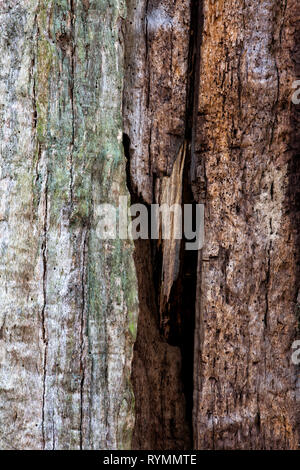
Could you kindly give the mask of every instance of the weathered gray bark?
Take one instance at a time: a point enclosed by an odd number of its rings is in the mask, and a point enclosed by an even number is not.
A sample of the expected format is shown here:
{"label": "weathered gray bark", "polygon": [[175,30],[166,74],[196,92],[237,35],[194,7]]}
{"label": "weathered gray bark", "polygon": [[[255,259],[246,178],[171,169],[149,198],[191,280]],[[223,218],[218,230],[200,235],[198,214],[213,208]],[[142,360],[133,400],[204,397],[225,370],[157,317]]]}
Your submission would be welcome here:
{"label": "weathered gray bark", "polygon": [[101,242],[97,231],[99,203],[110,202],[117,206],[119,194],[127,194],[125,168],[122,145],[121,99],[122,95],[122,41],[121,26],[125,12],[123,2],[99,0],[83,1],[11,0],[0,2],[1,53],[0,92],[1,105],[0,210],[0,398],[0,448],[37,449],[102,449],[130,447],[133,418],[133,398],[129,380],[132,342],[135,326],[136,304],[136,285],[131,242]]}

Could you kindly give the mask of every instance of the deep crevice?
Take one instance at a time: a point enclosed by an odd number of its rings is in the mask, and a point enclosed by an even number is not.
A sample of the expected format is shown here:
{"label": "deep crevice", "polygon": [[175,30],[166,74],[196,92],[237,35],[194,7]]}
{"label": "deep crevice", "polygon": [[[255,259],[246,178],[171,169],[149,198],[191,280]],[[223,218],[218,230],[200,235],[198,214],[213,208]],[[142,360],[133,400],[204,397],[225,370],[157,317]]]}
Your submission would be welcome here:
{"label": "deep crevice", "polygon": [[[186,239],[181,241],[179,274],[172,287],[170,296],[164,310],[160,312],[160,297],[162,281],[163,252],[162,247],[156,240],[136,240],[135,245],[135,260],[139,289],[139,301],[140,307],[137,337],[134,349],[132,380],[136,401],[136,421],[132,447],[138,449],[185,450],[193,448],[193,391],[195,313],[198,257],[198,251],[187,251],[185,247]],[[198,100],[199,60],[199,48],[202,23],[202,1],[192,0],[187,78],[186,119],[184,133],[186,144],[186,152],[182,191],[182,205],[187,204],[196,205],[192,187],[192,156],[191,151]],[[150,208],[137,193],[132,183],[130,158],[131,150],[130,136],[123,134],[123,143],[126,160],[127,184],[132,203],[141,203],[147,206],[150,214]],[[179,360],[181,364],[180,369],[176,364]],[[157,175],[153,175],[154,181]]]}
{"label": "deep crevice", "polygon": [[[190,439],[191,445],[193,441],[193,397],[194,383],[193,379],[194,361],[194,343],[195,321],[196,288],[197,282],[197,273],[198,251],[187,251],[185,248],[186,239],[184,238],[182,242],[180,257],[180,269],[178,277],[172,288],[170,297],[166,307],[166,311],[163,312],[164,324],[168,327],[168,332],[161,331],[164,337],[167,337],[167,342],[172,346],[180,347],[182,364],[181,369],[181,378],[185,399],[186,419],[189,429]],[[189,182],[189,166],[187,165],[184,172],[183,197],[183,204],[190,204],[195,206],[196,202],[195,203]]]}

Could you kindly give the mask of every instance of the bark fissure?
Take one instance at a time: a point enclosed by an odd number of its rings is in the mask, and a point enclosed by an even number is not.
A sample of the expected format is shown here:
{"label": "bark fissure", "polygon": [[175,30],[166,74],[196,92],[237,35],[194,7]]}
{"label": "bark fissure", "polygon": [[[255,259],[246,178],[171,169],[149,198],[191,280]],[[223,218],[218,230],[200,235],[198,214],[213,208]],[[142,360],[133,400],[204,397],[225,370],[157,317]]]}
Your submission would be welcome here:
{"label": "bark fissure", "polygon": [[[295,446],[295,416],[290,405],[294,391],[294,373],[286,354],[294,334],[291,298],[295,299],[293,286],[282,294],[275,291],[277,279],[283,280],[286,262],[275,258],[278,248],[284,252],[285,261],[292,254],[291,278],[295,281],[295,237],[287,250],[280,224],[289,225],[283,202],[287,190],[285,161],[291,167],[287,143],[283,136],[292,131],[285,127],[288,121],[287,86],[282,79],[291,67],[286,52],[278,49],[292,24],[287,0],[278,6],[273,0],[243,2],[242,6],[224,2],[194,1],[190,3],[189,34],[184,34],[183,44],[190,46],[180,50],[186,67],[184,77],[188,89],[179,89],[174,68],[178,55],[178,22],[169,2],[148,0],[136,14],[130,1],[125,53],[124,146],[127,157],[127,180],[133,201],[147,204],[164,202],[166,184],[181,186],[181,203],[202,203],[206,206],[205,229],[207,233],[205,249],[196,256],[185,253],[182,248],[173,251],[179,266],[178,275],[171,284],[167,276],[174,273],[174,261],[169,258],[163,242],[136,241],[136,264],[139,281],[140,315],[133,365],[133,381],[136,397],[136,425],[133,443],[140,448],[170,448],[189,446],[212,449],[290,447]],[[178,161],[185,144],[183,178],[181,182]],[[132,43],[141,28],[144,34],[140,42],[140,53]],[[172,383],[169,403],[165,402],[165,382]],[[277,434],[271,443],[271,422],[277,422]],[[288,190],[292,199],[298,200],[294,183]],[[169,358],[172,353],[179,367],[171,369]],[[295,161],[287,175],[298,174]],[[182,410],[176,416],[175,396]],[[282,420],[278,411],[285,407],[286,417]],[[275,339],[282,334],[285,347]],[[277,372],[272,365],[275,359],[280,364]],[[151,424],[146,430],[142,423],[149,419]],[[294,215],[298,209],[289,201]],[[183,4],[174,1],[179,12]],[[174,126],[174,113],[179,118]],[[283,311],[289,312],[284,320]]]}
{"label": "bark fissure", "polygon": [[80,372],[81,376],[80,387],[80,422],[79,426],[80,434],[80,441],[79,446],[82,451],[83,448],[83,420],[84,412],[83,408],[84,404],[84,392],[85,370],[85,359],[84,355],[85,349],[85,325],[86,303],[86,291],[87,277],[86,273],[87,261],[87,248],[88,244],[89,228],[86,228],[83,232],[82,255],[81,280],[82,300],[81,298],[82,305],[81,314],[80,337]]}
{"label": "bark fissure", "polygon": [[43,448],[45,449],[46,444],[45,429],[45,407],[46,387],[47,365],[48,344],[46,328],[46,317],[47,295],[47,243],[48,221],[48,170],[46,173],[46,177],[44,195],[44,211],[43,234],[42,249],[43,271],[43,303],[41,315],[42,323],[42,338],[44,346],[43,374],[43,385],[42,408],[42,434]]}
{"label": "bark fissure", "polygon": [[72,134],[70,154],[70,200],[71,208],[73,205],[73,156],[75,141],[75,114],[74,91],[75,69],[75,16],[75,0],[70,0],[70,39],[69,37],[71,53],[70,54],[71,71],[69,79],[70,98],[71,102],[72,124]]}
{"label": "bark fissure", "polygon": [[[140,141],[136,139],[135,118],[128,113],[133,85],[132,72],[137,58],[131,55],[134,48],[128,39],[128,45],[125,49],[125,69],[130,71],[125,81],[124,112],[125,132],[123,136],[124,149],[127,160],[127,184],[133,202],[147,204],[149,215],[152,209],[148,203],[180,202],[184,216],[184,204],[194,207],[196,203],[192,189],[192,154],[191,149],[198,95],[199,67],[199,50],[202,22],[202,3],[195,0],[184,5],[179,0],[173,10],[169,5],[160,6],[156,1],[147,0],[145,4],[144,16],[140,17],[133,11],[129,11],[127,36],[131,37],[130,25],[134,23],[136,31],[138,21],[145,25],[145,56],[140,59],[146,72],[144,84],[145,100],[145,112],[148,116],[148,121],[140,132]],[[135,260],[139,283],[140,315],[133,364],[133,381],[136,398],[136,422],[133,444],[139,448],[186,449],[193,447],[193,390],[195,314],[198,260],[198,252],[185,250],[186,239],[177,244],[159,240],[136,240]],[[179,108],[182,119],[175,129],[167,119],[161,131],[161,145],[157,148],[157,132],[153,129],[154,115],[170,100],[171,112],[175,115]],[[140,165],[137,154],[147,134],[148,175],[151,197],[143,197],[143,191],[136,177],[136,167]],[[163,69],[153,70],[152,66],[162,67],[159,55],[161,38],[163,38],[163,62],[169,64],[171,72],[165,71],[168,78],[155,82]],[[182,45],[182,31],[178,28],[176,8],[183,8],[184,41]],[[165,199],[167,185],[180,188],[176,199]],[[178,59],[182,67],[181,89],[177,81]],[[162,154],[165,163],[156,162],[155,149]],[[149,399],[141,394],[149,389]],[[169,50],[165,49],[165,41],[170,42]],[[151,232],[151,220],[149,216],[149,235]],[[163,101],[157,101],[160,94]]]}

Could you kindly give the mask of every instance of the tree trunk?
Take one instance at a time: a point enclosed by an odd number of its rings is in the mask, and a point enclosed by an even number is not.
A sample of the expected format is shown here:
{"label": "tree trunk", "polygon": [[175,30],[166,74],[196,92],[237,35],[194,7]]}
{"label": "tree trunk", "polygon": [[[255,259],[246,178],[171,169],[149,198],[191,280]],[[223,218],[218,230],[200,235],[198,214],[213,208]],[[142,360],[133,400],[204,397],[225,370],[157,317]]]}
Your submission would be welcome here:
{"label": "tree trunk", "polygon": [[196,447],[223,449],[292,449],[298,446],[296,423],[296,369],[291,362],[292,344],[297,333],[296,308],[299,280],[299,154],[293,143],[295,129],[291,120],[294,105],[291,101],[292,84],[296,77],[295,61],[297,2],[293,0],[283,2],[266,0],[259,2],[247,1],[242,4],[234,1],[204,2],[203,9],[204,20],[200,58],[199,96],[195,114],[195,133],[193,143],[193,185],[198,201],[202,198],[200,191],[203,179],[205,183],[206,223],[206,245],[200,257],[196,310],[194,427]]}
{"label": "tree trunk", "polygon": [[129,379],[136,311],[136,285],[132,243],[128,241],[103,241],[99,239],[97,227],[100,203],[107,202],[117,205],[119,194],[127,195],[121,119],[123,54],[120,27],[126,10],[120,1],[39,1],[12,0],[0,2],[1,24],[1,195],[0,230],[1,255],[0,268],[0,348],[1,352],[0,395],[1,448],[40,449],[95,449],[129,448],[133,423],[133,395]]}
{"label": "tree trunk", "polygon": [[[299,36],[297,0],[228,1],[196,0],[54,0],[0,0],[0,102],[0,253],[0,449],[296,449],[299,443],[298,370],[291,360],[299,313],[299,107],[292,102],[293,82],[299,77]],[[120,194],[139,204],[205,204],[205,246],[199,251],[186,251],[185,240],[102,240],[99,231],[101,204],[109,203],[118,208]]]}
{"label": "tree trunk", "polygon": [[[137,243],[136,252],[140,297],[140,310],[133,366],[133,381],[136,399],[136,417],[134,444],[138,448],[185,449],[193,446],[197,449],[292,449],[298,446],[296,393],[297,389],[297,371],[291,361],[292,345],[297,333],[297,299],[299,284],[299,138],[297,107],[292,103],[293,83],[299,73],[299,46],[296,35],[297,1],[278,2],[273,0],[237,2],[233,1],[150,1],[130,2],[126,36],[124,124],[130,168],[130,188],[133,198],[146,203],[162,203],[165,180],[182,188],[182,203],[205,203],[205,246],[199,254],[186,252],[183,247],[171,253],[157,241]],[[185,152],[183,177],[177,164],[183,147]],[[180,266],[174,273],[174,263]]]}

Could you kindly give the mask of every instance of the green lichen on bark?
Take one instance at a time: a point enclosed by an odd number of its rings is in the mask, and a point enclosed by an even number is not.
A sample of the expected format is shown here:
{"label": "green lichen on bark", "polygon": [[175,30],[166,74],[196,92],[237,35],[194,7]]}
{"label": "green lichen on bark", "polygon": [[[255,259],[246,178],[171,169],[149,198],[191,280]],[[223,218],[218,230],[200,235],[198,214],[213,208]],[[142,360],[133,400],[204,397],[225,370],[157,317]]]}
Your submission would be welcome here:
{"label": "green lichen on bark", "polygon": [[[6,210],[20,205],[15,215],[15,227],[21,226],[24,217],[28,218],[28,229],[18,234],[17,246],[30,245],[24,256],[24,267],[11,275],[13,280],[24,276],[31,288],[24,286],[25,297],[16,304],[16,310],[22,306],[23,324],[27,324],[32,315],[32,335],[23,339],[22,347],[34,351],[31,369],[26,367],[22,374],[29,384],[37,383],[35,396],[28,385],[22,393],[34,411],[27,420],[18,419],[10,432],[17,448],[98,449],[129,448],[134,418],[130,376],[133,339],[131,333],[135,328],[137,309],[136,282],[132,242],[119,240],[101,241],[97,233],[99,205],[108,202],[117,206],[119,195],[127,195],[125,163],[121,139],[122,123],[123,50],[120,26],[125,13],[124,2],[102,0],[74,1],[23,1],[11,33],[14,39],[15,30],[23,17],[27,34],[18,34],[18,42],[25,41],[24,57],[16,57],[26,71],[25,84],[12,74],[12,86],[27,87],[26,115],[30,116],[28,131],[30,144],[12,158],[8,151],[1,162],[1,178],[6,165],[12,166],[11,177],[19,192],[10,191]],[[13,128],[21,131],[24,112],[18,107],[21,101],[19,95],[11,95],[18,117],[12,123]],[[14,322],[13,312],[4,335],[11,335]],[[2,411],[2,421],[13,420],[9,409]],[[9,346],[17,355],[17,346],[12,342]],[[32,377],[32,366],[39,372]],[[8,28],[11,16],[6,11]],[[10,62],[12,72],[17,64]],[[11,47],[11,57],[17,52]],[[1,280],[1,292],[6,286]],[[8,99],[3,106],[11,106]]]}

